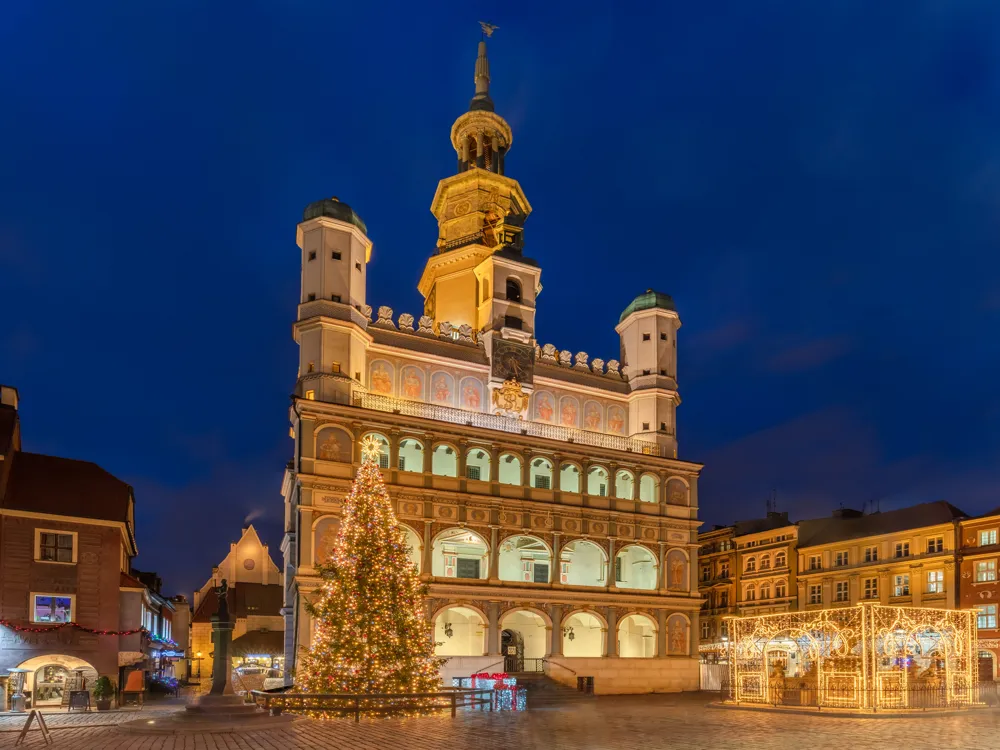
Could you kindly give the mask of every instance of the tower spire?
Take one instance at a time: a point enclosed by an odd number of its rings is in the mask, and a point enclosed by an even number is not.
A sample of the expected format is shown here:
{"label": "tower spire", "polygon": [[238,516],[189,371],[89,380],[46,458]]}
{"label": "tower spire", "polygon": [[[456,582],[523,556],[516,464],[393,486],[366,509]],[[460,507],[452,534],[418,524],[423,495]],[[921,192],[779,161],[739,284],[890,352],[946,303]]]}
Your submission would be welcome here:
{"label": "tower spire", "polygon": [[484,22],[480,22],[483,32],[483,37],[478,46],[478,54],[475,67],[475,83],[476,87],[475,94],[470,103],[470,111],[484,110],[494,112],[494,104],[489,95],[490,72],[487,54],[486,37],[491,37],[493,32],[497,27]]}

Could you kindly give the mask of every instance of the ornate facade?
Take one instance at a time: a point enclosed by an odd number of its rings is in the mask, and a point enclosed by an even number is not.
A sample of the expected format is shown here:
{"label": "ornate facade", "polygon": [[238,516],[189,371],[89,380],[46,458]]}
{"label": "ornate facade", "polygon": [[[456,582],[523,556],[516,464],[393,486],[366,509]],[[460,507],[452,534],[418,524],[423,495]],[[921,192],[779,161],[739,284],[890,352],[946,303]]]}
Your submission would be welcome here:
{"label": "ornate facade", "polygon": [[457,157],[456,174],[440,181],[431,208],[439,224],[438,240],[417,286],[426,300],[420,317],[369,305],[366,268],[372,249],[365,224],[349,206],[334,198],[308,205],[296,236],[302,252],[302,291],[294,335],[300,351],[299,375],[290,415],[296,448],[282,487],[286,510],[285,567],[286,664],[293,669],[297,652],[309,644],[312,625],[304,603],[319,584],[317,567],[334,543],[339,511],[360,460],[360,440],[372,434],[383,446],[381,463],[386,482],[411,544],[412,560],[429,586],[428,624],[446,661],[442,677],[466,676],[486,668],[544,671],[557,680],[575,684],[578,676],[593,676],[598,693],[698,689],[696,648],[700,599],[697,582],[697,482],[700,465],[678,460],[676,436],[676,342],[680,321],[670,297],[650,290],[633,299],[617,322],[621,350],[606,360],[537,340],[534,319],[542,269],[524,253],[523,226],[532,209],[520,185],[506,174],[513,134],[490,100],[486,43],[481,42],[476,67],[476,96],[450,132]]}

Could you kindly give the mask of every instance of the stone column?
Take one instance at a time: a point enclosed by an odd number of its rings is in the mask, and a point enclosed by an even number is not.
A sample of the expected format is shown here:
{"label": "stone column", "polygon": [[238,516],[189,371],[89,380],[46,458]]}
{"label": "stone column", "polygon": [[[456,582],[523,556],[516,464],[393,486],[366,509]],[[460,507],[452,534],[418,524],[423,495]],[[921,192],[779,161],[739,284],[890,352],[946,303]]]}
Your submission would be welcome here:
{"label": "stone column", "polygon": [[[619,489],[617,483],[617,477],[618,465],[615,463],[608,463],[608,470],[609,474],[608,483],[608,497],[617,500],[619,496]],[[616,506],[612,503],[612,508]]]}
{"label": "stone column", "polygon": [[608,623],[607,642],[606,655],[609,657],[618,657],[617,640],[617,609],[614,607],[607,607],[606,611],[606,615]]}
{"label": "stone column", "polygon": [[495,583],[499,582],[498,568],[499,564],[498,533],[499,527],[491,524],[490,527],[491,531],[489,569],[489,579],[491,583]]}
{"label": "stone column", "polygon": [[460,485],[460,491],[467,491],[467,465],[466,465],[468,450],[468,442],[464,440],[460,440],[458,444],[458,455],[456,456],[457,464],[457,475]]}
{"label": "stone column", "polygon": [[428,579],[432,576],[433,572],[432,526],[432,521],[424,521],[425,525],[423,539],[423,549],[421,571],[421,578]]}
{"label": "stone column", "polygon": [[[562,456],[559,454],[554,454],[552,458],[553,464],[553,469],[552,488],[555,493],[561,492],[561,468]],[[559,501],[559,495],[556,494],[556,500]]]}
{"label": "stone column", "polygon": [[397,477],[399,464],[399,454],[400,434],[400,430],[391,430],[388,436],[389,444],[389,482],[394,483],[397,481]]}
{"label": "stone column", "polygon": [[428,488],[433,487],[432,471],[432,467],[434,440],[433,436],[425,435],[424,440],[425,449],[423,453],[424,457],[423,466],[423,471],[424,477],[423,486]]}
{"label": "stone column", "polygon": [[499,173],[499,138],[494,134],[491,139],[491,170],[495,173]]}
{"label": "stone column", "polygon": [[613,588],[617,588],[616,572],[617,568],[615,557],[615,537],[609,537],[609,550],[608,565],[609,565],[607,585],[609,589]]}
{"label": "stone column", "polygon": [[230,695],[234,693],[231,677],[232,673],[232,659],[231,648],[233,624],[227,617],[223,619],[217,614],[211,616],[212,630],[212,638],[214,649],[211,695]]}
{"label": "stone column", "polygon": [[563,656],[562,627],[562,619],[563,609],[562,605],[550,605],[549,610],[549,615],[552,622],[550,644],[550,656]]}
{"label": "stone column", "polygon": [[522,460],[520,470],[520,484],[522,488],[522,496],[526,499],[531,499],[530,470],[530,463],[532,459],[532,452],[525,448],[522,452]]}
{"label": "stone column", "polygon": [[484,142],[485,142],[484,134],[478,131],[475,135],[477,146],[477,151],[476,166],[480,168],[485,168]]}
{"label": "stone column", "polygon": [[488,619],[488,638],[487,655],[492,656],[500,656],[500,650],[499,608],[499,602],[492,601],[488,603],[487,611]]}
{"label": "stone column", "polygon": [[552,567],[550,575],[550,583],[557,585],[561,585],[561,533],[557,531],[553,532],[552,559]]}

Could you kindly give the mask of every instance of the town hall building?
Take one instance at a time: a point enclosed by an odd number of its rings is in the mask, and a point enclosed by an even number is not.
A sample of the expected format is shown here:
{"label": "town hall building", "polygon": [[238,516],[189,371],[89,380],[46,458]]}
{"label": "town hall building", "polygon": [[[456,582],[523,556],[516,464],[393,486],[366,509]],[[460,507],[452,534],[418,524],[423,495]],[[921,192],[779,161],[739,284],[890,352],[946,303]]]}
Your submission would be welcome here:
{"label": "town hall building", "polygon": [[321,583],[316,566],[328,556],[336,535],[340,508],[361,462],[360,441],[372,435],[383,445],[380,467],[411,548],[411,560],[429,587],[427,614],[447,680],[481,671],[537,671],[574,686],[578,677],[593,677],[596,692],[615,693],[698,689],[697,632],[701,598],[697,585],[698,464],[679,460],[676,430],[678,313],[670,296],[648,289],[628,303],[617,322],[621,351],[595,356],[563,349],[534,328],[542,267],[528,255],[524,232],[531,206],[520,184],[507,174],[512,128],[494,111],[485,39],[479,44],[473,100],[450,130],[457,163],[453,174],[440,181],[430,206],[440,230],[417,287],[425,299],[421,314],[397,313],[368,291],[367,269],[373,248],[364,221],[345,203],[333,197],[308,205],[296,232],[302,260],[301,293],[294,333],[301,357],[290,417],[295,445],[282,487],[285,504],[285,665],[291,674],[313,631],[305,603]]}

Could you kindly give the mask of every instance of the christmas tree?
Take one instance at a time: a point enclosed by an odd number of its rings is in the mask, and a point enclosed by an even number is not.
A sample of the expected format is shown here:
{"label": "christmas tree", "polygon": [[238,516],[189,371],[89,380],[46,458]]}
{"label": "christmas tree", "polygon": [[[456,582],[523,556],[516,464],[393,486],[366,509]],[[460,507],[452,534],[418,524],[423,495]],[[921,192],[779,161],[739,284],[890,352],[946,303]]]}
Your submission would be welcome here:
{"label": "christmas tree", "polygon": [[381,446],[373,437],[364,443],[362,464],[342,509],[339,530],[330,558],[318,567],[323,583],[316,598],[306,607],[317,623],[310,649],[303,655],[296,670],[296,684],[303,693],[373,694],[434,692],[440,689],[439,667],[443,660],[436,658],[430,629],[424,615],[425,589],[409,556],[404,534],[398,524],[378,464]]}

